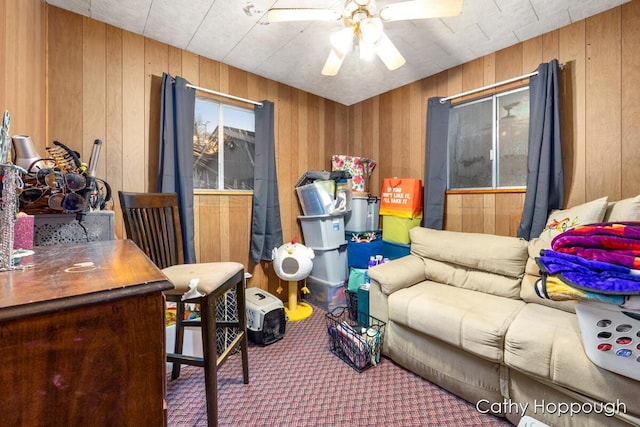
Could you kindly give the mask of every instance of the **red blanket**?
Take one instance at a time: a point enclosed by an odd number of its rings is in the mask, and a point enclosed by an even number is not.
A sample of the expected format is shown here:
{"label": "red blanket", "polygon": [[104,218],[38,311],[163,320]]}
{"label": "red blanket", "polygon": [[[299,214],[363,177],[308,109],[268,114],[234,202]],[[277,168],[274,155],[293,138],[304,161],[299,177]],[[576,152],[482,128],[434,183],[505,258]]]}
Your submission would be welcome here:
{"label": "red blanket", "polygon": [[611,222],[577,226],[555,237],[551,242],[553,251],[575,255],[592,260],[606,262],[627,267],[633,269],[640,269],[640,222]]}

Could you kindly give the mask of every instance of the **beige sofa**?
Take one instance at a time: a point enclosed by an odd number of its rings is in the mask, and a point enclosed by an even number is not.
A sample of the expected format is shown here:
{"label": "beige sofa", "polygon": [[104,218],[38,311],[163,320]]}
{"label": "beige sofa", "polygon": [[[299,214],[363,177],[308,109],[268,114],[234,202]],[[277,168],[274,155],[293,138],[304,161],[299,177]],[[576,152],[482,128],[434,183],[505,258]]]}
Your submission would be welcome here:
{"label": "beige sofa", "polygon": [[476,405],[479,411],[496,413],[516,425],[524,414],[551,426],[585,426],[640,425],[640,382],[601,368],[586,357],[573,301],[556,302],[539,298],[532,288],[540,273],[533,260],[550,242],[539,239],[530,242],[512,237],[434,230],[419,227],[410,230],[411,255],[371,268],[370,315],[387,322],[382,353],[398,364]]}

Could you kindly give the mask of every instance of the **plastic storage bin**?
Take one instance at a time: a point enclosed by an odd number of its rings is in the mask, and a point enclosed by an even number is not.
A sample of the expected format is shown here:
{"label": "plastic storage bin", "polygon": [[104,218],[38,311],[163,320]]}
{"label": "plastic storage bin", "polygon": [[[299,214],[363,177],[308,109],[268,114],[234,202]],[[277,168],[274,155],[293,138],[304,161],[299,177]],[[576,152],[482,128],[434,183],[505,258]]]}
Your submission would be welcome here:
{"label": "plastic storage bin", "polygon": [[585,303],[579,302],[575,307],[579,323],[585,351],[589,359],[600,367],[631,378],[640,381],[640,310],[624,309],[616,305],[603,303]]}
{"label": "plastic storage bin", "polygon": [[351,211],[345,214],[345,229],[350,232],[360,232],[377,230],[379,227],[380,198],[371,196],[367,197],[353,197],[351,201]]}
{"label": "plastic storage bin", "polygon": [[356,268],[367,268],[370,257],[383,254],[383,244],[381,239],[376,239],[369,242],[362,242],[348,241],[347,244],[348,266]]}
{"label": "plastic storage bin", "polygon": [[305,301],[323,309],[326,311],[330,311],[337,307],[346,305],[345,289],[346,289],[344,281],[330,282],[311,276],[306,278],[306,286],[309,288],[310,292],[304,296]]}
{"label": "plastic storage bin", "polygon": [[313,266],[310,275],[316,278],[324,280],[328,282],[343,282],[348,278],[347,257],[347,245],[345,244],[334,248],[324,249],[314,249],[315,256],[313,260]]}
{"label": "plastic storage bin", "polygon": [[298,216],[301,223],[305,244],[305,246],[314,249],[321,249],[334,248],[342,245],[346,243],[344,228],[344,218],[343,214],[331,214],[330,215]]}
{"label": "plastic storage bin", "polygon": [[307,215],[320,215],[329,214],[333,212],[334,207],[335,181],[317,181],[295,188],[304,214]]}
{"label": "plastic storage bin", "polygon": [[409,218],[404,218],[387,215],[383,215],[382,238],[385,240],[392,242],[406,244],[410,243],[409,230],[415,227],[420,226],[421,218],[417,218],[413,219]]}
{"label": "plastic storage bin", "polygon": [[384,258],[388,258],[390,260],[401,258],[410,254],[410,244],[404,244],[382,240],[382,253]]}
{"label": "plastic storage bin", "polygon": [[361,372],[381,362],[380,353],[382,348],[386,323],[369,315],[367,321],[368,326],[364,327],[350,318],[348,308],[344,306],[336,308],[325,315],[327,329],[329,337],[329,347],[331,352],[357,371]]}

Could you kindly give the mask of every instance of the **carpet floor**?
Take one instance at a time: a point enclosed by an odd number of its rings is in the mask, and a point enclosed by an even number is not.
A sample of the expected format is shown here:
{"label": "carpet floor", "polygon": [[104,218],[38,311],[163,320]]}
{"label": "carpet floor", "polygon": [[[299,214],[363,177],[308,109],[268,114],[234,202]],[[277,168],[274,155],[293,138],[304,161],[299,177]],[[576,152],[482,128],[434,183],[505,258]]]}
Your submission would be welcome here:
{"label": "carpet floor", "polygon": [[[370,426],[511,426],[506,420],[478,412],[475,406],[402,368],[385,358],[376,366],[359,373],[340,359],[330,351],[324,311],[315,307],[312,316],[299,322],[288,322],[284,339],[267,346],[249,345],[249,384],[243,384],[240,354],[234,354],[218,371],[219,426]],[[167,375],[168,427],[206,426],[207,420],[204,392],[204,377],[202,368],[184,366],[178,379],[172,380]]]}

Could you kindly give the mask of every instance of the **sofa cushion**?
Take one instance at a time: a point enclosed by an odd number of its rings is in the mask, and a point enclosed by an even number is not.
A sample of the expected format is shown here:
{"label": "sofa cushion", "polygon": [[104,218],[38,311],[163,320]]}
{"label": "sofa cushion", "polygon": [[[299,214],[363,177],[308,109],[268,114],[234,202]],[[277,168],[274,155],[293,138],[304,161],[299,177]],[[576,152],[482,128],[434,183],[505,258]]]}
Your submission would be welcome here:
{"label": "sofa cushion", "polygon": [[521,278],[510,277],[479,270],[472,269],[427,258],[424,258],[424,267],[426,280],[490,294],[507,298],[520,299],[521,287]]}
{"label": "sofa cushion", "polygon": [[416,227],[410,230],[411,244],[411,252],[422,257],[449,263],[511,277],[522,277],[527,257],[527,241],[513,237],[488,234],[459,232],[440,230],[435,230],[422,227]]}
{"label": "sofa cushion", "polygon": [[638,413],[637,396],[638,382],[630,378],[616,374],[601,368],[591,362],[585,354],[578,320],[575,314],[536,304],[527,304],[511,323],[506,334],[504,360],[507,366],[528,374],[592,397],[605,402],[619,400],[627,405],[630,412]]}
{"label": "sofa cushion", "polygon": [[551,242],[554,237],[563,232],[578,225],[582,225],[602,222],[608,205],[608,197],[603,197],[568,209],[552,211],[548,218],[545,226],[539,237],[544,240]]}
{"label": "sofa cushion", "polygon": [[395,292],[389,296],[389,319],[424,334],[429,335],[488,360],[498,362],[503,362],[504,336],[511,321],[524,306],[525,302],[428,281]]}

